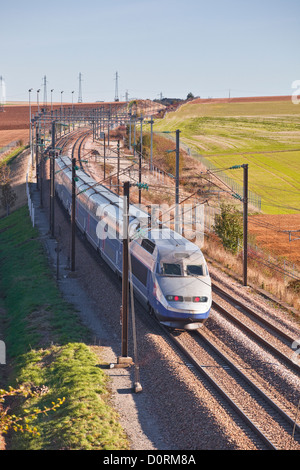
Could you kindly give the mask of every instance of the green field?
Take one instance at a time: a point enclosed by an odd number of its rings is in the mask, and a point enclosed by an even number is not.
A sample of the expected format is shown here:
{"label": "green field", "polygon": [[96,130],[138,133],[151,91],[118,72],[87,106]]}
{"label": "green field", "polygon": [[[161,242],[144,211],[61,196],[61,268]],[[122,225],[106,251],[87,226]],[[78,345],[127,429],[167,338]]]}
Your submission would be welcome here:
{"label": "green field", "polygon": [[[63,299],[49,266],[43,245],[39,239],[37,229],[32,227],[27,207],[23,207],[0,221],[0,294],[1,326],[7,349],[7,364],[0,367],[2,389],[5,375],[7,375],[6,391],[11,386],[18,389],[21,385],[26,389],[45,387],[47,392],[8,402],[9,408],[13,403],[13,413],[17,415],[23,427],[24,432],[17,429],[9,435],[7,450],[128,450],[129,444],[126,436],[118,421],[119,417],[111,405],[108,378],[104,371],[105,366],[91,346],[91,334],[83,324],[74,306]],[[64,399],[63,404],[56,410],[46,414],[39,414],[30,422],[28,418],[38,410],[43,410]],[[25,430],[28,420],[33,432]]]}
{"label": "green field", "polygon": [[[290,101],[276,101],[270,102],[208,103],[188,104],[184,105],[175,112],[169,114],[161,121],[156,121],[154,128],[155,132],[180,130],[180,140],[193,150],[206,157],[218,167],[226,169],[231,166],[245,163],[249,163],[249,189],[262,197],[262,211],[273,214],[299,212],[300,206],[300,106],[294,104]],[[242,171],[235,170],[227,173],[234,179],[242,183]]]}

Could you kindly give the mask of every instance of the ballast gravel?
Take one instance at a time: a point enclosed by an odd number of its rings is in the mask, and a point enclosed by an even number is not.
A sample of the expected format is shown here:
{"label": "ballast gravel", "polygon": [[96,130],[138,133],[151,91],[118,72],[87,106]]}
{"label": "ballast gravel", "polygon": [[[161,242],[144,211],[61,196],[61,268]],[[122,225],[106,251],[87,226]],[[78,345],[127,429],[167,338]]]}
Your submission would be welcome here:
{"label": "ballast gravel", "polygon": [[[250,436],[241,429],[239,421],[231,410],[226,408],[220,399],[205,382],[201,382],[195,377],[192,367],[183,361],[147,321],[147,312],[135,301],[138,361],[139,365],[138,377],[143,391],[135,394],[134,387],[136,369],[132,366],[128,368],[118,368],[114,366],[121,353],[121,332],[120,317],[121,295],[121,282],[106,264],[81,235],[76,237],[76,269],[74,274],[70,273],[70,247],[71,233],[69,219],[58,203],[55,204],[55,239],[50,238],[48,222],[48,198],[45,198],[44,209],[39,208],[39,192],[33,188],[32,192],[36,210],[36,221],[55,276],[57,272],[57,239],[60,247],[58,284],[65,298],[74,305],[84,324],[90,328],[94,338],[91,346],[98,355],[103,368],[110,378],[111,388],[111,404],[118,412],[121,424],[128,436],[132,450],[253,450],[257,448]],[[130,328],[129,356],[134,357],[132,339],[132,329]],[[222,278],[227,283],[227,276],[218,273]],[[44,184],[45,195],[49,188]],[[246,297],[252,297],[249,292]]]}

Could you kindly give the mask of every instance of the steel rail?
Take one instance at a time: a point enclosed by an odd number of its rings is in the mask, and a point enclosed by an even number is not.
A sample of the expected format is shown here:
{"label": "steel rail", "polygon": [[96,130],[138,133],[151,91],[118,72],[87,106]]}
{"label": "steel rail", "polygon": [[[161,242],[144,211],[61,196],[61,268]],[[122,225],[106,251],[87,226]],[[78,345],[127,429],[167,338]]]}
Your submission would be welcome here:
{"label": "steel rail", "polygon": [[[229,396],[225,390],[214,380],[203,366],[199,362],[180,342],[180,341],[171,334],[164,328],[163,329],[180,350],[196,368],[218,391],[243,419],[250,427],[262,440],[269,449],[277,450],[276,447],[270,440],[257,426],[241,409]],[[206,338],[200,333],[203,339],[210,344],[210,347],[214,349],[217,354],[222,357],[222,360],[229,361],[230,367],[236,371],[246,382],[248,384],[273,408],[291,427],[295,426],[296,431],[299,432],[300,430],[299,426],[295,424],[292,418],[291,418],[282,410],[268,397],[247,377],[220,351]],[[83,142],[84,138],[81,143]]]}
{"label": "steel rail", "polygon": [[[292,435],[293,429],[300,434],[300,426],[283,410],[269,397],[247,376],[221,351],[206,337],[202,330],[197,330],[194,332],[189,332],[193,335],[198,335],[213,352],[216,355],[229,366],[231,374],[233,370],[246,385],[238,384],[244,387],[251,387],[257,396],[263,403],[260,404],[270,416],[278,422],[279,426],[284,427],[286,432]],[[264,443],[268,449],[276,450],[279,448],[265,434],[259,427],[242,409],[229,395],[226,391],[212,376],[209,372],[209,369],[202,365],[194,355],[183,345],[181,341],[165,328],[160,325],[171,341],[176,345],[183,355],[187,357],[188,361],[193,364],[197,371],[209,381],[212,385],[230,405]],[[296,442],[300,442],[300,435]]]}
{"label": "steel rail", "polygon": [[254,433],[264,444],[268,450],[277,450],[277,448],[271,441],[257,426],[244,412],[238,404],[232,399],[221,385],[217,383],[217,382],[208,371],[208,368],[205,368],[197,359],[182,343],[179,338],[175,337],[171,332],[161,325],[160,326],[167,336],[168,338],[179,350],[195,368],[197,372],[207,380],[212,386],[222,397],[226,402],[237,414],[242,420]]}
{"label": "steel rail", "polygon": [[262,400],[266,401],[266,402],[280,417],[284,419],[285,423],[293,429],[294,425],[296,430],[299,434],[300,439],[300,425],[296,424],[294,418],[291,417],[275,403],[275,401],[271,398],[253,382],[254,381],[250,378],[237,366],[234,363],[228,356],[212,343],[212,341],[207,337],[203,331],[198,330],[194,333],[198,336],[221,358],[221,360],[226,362],[230,368],[232,370],[255,391],[256,394],[260,396]]}
{"label": "steel rail", "polygon": [[89,176],[87,172],[85,170],[82,163],[81,156],[81,149],[83,144],[85,140],[92,132],[91,130],[87,131],[82,133],[82,134],[77,140],[72,150],[72,159],[74,156],[75,152],[75,148],[78,143],[79,143],[77,151],[77,159],[80,166],[80,169]]}
{"label": "steel rail", "polygon": [[215,293],[225,298],[237,308],[240,308],[254,318],[258,320],[266,326],[271,329],[284,339],[291,344],[295,339],[290,335],[286,333],[262,316],[257,312],[253,309],[244,304],[244,303],[224,290],[220,287],[212,283],[212,288]]}
{"label": "steel rail", "polygon": [[[278,347],[273,345],[256,332],[251,328],[246,325],[227,309],[219,304],[213,299],[212,308],[219,312],[225,316],[233,323],[239,327],[243,332],[270,351],[274,356],[279,358],[282,361],[297,374],[300,374],[300,366],[289,357],[278,349]],[[269,328],[273,329],[276,333],[280,335],[282,333],[281,330],[266,321],[265,323]],[[257,314],[247,307],[247,313],[253,314],[253,316]],[[294,339],[288,336],[287,336],[292,345]],[[233,303],[236,303],[236,299],[229,300]],[[257,318],[261,322],[261,318],[259,315]]]}

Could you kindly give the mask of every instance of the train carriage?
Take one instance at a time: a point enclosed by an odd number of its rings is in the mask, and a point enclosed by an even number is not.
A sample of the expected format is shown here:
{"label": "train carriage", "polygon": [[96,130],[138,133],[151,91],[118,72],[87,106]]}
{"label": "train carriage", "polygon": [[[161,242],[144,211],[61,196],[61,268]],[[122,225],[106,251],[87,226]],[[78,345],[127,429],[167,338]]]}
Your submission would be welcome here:
{"label": "train carriage", "polygon": [[[156,228],[148,227],[148,215],[140,208],[130,204],[129,213],[130,241],[129,245],[131,273],[135,294],[139,299],[157,318],[159,322],[171,328],[182,329],[192,329],[199,328],[209,316],[212,301],[211,290],[211,282],[206,262],[201,250],[195,245],[177,233],[167,228]],[[116,273],[122,276],[123,220],[123,198],[117,195],[104,186],[97,183],[82,170],[77,170],[76,175],[76,222],[80,230],[86,235],[87,239]],[[58,157],[55,162],[56,169],[55,186],[56,192],[64,207],[71,213],[72,174],[71,167],[71,161],[69,157]]]}

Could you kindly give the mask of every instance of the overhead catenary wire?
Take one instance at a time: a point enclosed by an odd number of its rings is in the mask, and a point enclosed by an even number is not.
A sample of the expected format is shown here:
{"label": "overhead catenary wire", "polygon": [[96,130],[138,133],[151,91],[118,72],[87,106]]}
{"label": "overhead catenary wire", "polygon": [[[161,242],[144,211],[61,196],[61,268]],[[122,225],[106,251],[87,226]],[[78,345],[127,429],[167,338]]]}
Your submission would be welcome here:
{"label": "overhead catenary wire", "polygon": [[[186,197],[181,201],[178,203],[181,204],[193,197],[194,197],[199,193],[199,189],[193,193],[187,196],[186,195],[186,193],[184,194]],[[161,188],[165,189],[165,186],[155,185],[149,185],[149,189],[150,188],[155,191],[156,190],[160,191]],[[166,195],[167,194],[174,196],[175,188],[172,192],[172,188],[171,187],[169,192],[164,191]],[[133,164],[123,170],[122,173],[125,173],[131,169],[134,165],[135,164]],[[111,178],[117,174],[118,173],[113,174],[106,178],[97,183],[99,184],[109,178]],[[137,183],[137,179],[129,173],[129,178],[133,181]],[[173,205],[171,208],[164,212],[163,216],[174,209]],[[201,202],[201,204],[208,202],[208,198],[206,200]],[[112,185],[116,188],[121,186],[120,184],[118,185]],[[203,233],[203,231],[194,230],[198,233]],[[174,215],[170,220],[170,221],[174,219],[175,217]],[[194,208],[190,208],[189,211],[190,211]]]}
{"label": "overhead catenary wire", "polygon": [[253,255],[249,252],[249,257],[268,268],[278,272],[279,273],[291,278],[295,280],[300,280],[300,278],[289,271],[277,265],[271,261],[263,259],[260,255]]}
{"label": "overhead catenary wire", "polygon": [[[209,170],[205,173],[207,175],[213,175],[222,186],[227,188],[227,190],[223,188],[218,184],[210,179],[205,178],[204,174],[200,174],[196,175],[206,181],[210,184],[212,184],[220,189],[224,192],[236,197],[239,196],[240,201],[242,198],[238,195],[235,194],[230,186],[220,179],[215,173],[219,172],[225,169],[236,169],[232,167],[227,167],[225,168],[220,168],[213,171]],[[149,185],[149,190],[150,188],[154,191],[159,191],[162,187],[165,191],[166,186],[156,185]],[[283,230],[281,230],[276,227],[270,224],[268,225],[262,225],[268,228],[273,229],[279,232],[286,232]],[[185,199],[181,203],[187,199],[192,197],[196,195],[200,191],[196,191]],[[130,175],[129,176],[131,180],[137,182],[137,180],[134,176]],[[173,192],[171,187],[170,190],[166,193],[170,195],[174,193],[174,189]],[[250,220],[255,224],[260,225],[260,222]],[[135,151],[138,155],[142,156],[141,152]],[[235,167],[240,169],[240,165]],[[129,171],[125,169],[124,172]],[[112,176],[114,175],[110,175],[110,177]],[[144,164],[143,167],[144,169]]]}
{"label": "overhead catenary wire", "polygon": [[[223,192],[232,196],[234,194],[235,196],[233,197],[237,197],[236,196],[232,189],[221,180],[219,181],[226,186],[227,186],[228,190],[227,190],[223,188],[219,185],[211,180],[204,177],[203,174],[198,174],[196,175],[190,178],[192,178],[199,177],[206,181],[211,185],[213,185],[220,189]],[[204,174],[210,174],[214,176],[216,176],[212,173],[208,173],[208,172]],[[240,199],[240,196],[239,197]]]}
{"label": "overhead catenary wire", "polygon": [[253,224],[270,230],[275,231],[279,233],[294,232],[300,232],[300,230],[296,230],[290,229],[292,230],[285,229],[281,229],[274,225],[270,223],[266,222],[253,218],[256,215],[252,216],[250,214],[249,219],[249,221]]}
{"label": "overhead catenary wire", "polygon": [[[100,184],[105,181],[109,178],[113,178],[114,176],[123,174],[127,172],[132,168],[133,168],[135,164],[139,164],[138,163],[137,161],[133,161],[134,163],[126,168],[122,170],[122,172],[113,173],[106,178],[99,181],[97,184]],[[160,190],[157,188],[162,188],[164,189],[164,193],[167,194],[174,196],[175,192],[175,188],[172,190],[171,186],[169,191],[165,192],[166,186],[152,185],[147,185],[153,190]],[[164,170],[158,169],[167,176],[173,178],[175,177]],[[129,177],[132,181],[137,182],[137,179],[129,173]],[[139,152],[136,148],[136,154],[142,158],[143,158],[143,156],[141,152]],[[148,166],[146,162],[147,168],[144,163],[141,169],[148,170]],[[218,187],[225,192],[228,192],[216,184],[214,182],[213,184]],[[196,196],[195,195],[200,192],[199,191],[198,189],[197,191],[193,193],[193,195],[188,197]],[[113,149],[110,149],[112,152],[117,153],[117,151]],[[230,190],[229,194],[232,194],[232,190],[228,187]],[[110,158],[119,158],[117,157],[107,157]],[[199,176],[203,178],[202,174],[197,176]],[[114,185],[114,187],[118,187],[118,185]],[[121,159],[126,159],[123,157],[121,157]],[[169,192],[173,191],[173,193]],[[210,180],[209,183],[211,184]]]}
{"label": "overhead catenary wire", "polygon": [[[108,176],[107,177],[102,179],[97,182],[94,183],[96,184],[90,185],[87,184],[87,185],[89,188],[90,189],[94,189],[97,185],[101,185],[100,184],[108,179],[118,175],[118,172],[117,172],[113,174]],[[119,175],[123,174],[124,173],[134,166],[134,164],[132,164],[120,172],[119,171]],[[76,194],[78,195],[87,190],[83,190],[79,192]],[[96,190],[95,192],[97,192]]]}

